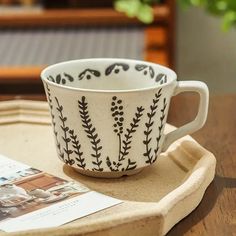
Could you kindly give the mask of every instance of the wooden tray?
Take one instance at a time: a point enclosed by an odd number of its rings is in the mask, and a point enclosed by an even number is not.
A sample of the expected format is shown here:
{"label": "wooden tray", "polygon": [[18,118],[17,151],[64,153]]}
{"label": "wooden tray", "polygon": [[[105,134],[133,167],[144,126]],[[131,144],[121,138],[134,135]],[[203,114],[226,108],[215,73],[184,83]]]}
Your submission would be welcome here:
{"label": "wooden tray", "polygon": [[[19,100],[17,101],[8,101],[0,103],[0,153],[9,157],[50,173],[69,180],[73,179],[86,185],[92,189],[111,196],[117,198],[124,200],[124,203],[82,218],[70,223],[57,228],[46,229],[15,233],[12,235],[32,235],[43,236],[48,235],[52,236],[71,235],[101,236],[122,235],[126,236],[131,235],[156,235],[164,235],[178,222],[195,209],[200,202],[207,187],[214,178],[216,160],[212,153],[203,148],[189,136],[187,136],[179,140],[170,147],[167,152],[163,153],[155,164],[145,169],[139,174],[133,176],[116,179],[99,179],[82,176],[69,167],[65,165],[57,158],[50,121],[47,102],[38,102]],[[167,125],[166,132],[172,130],[173,126]],[[0,231],[0,235],[5,235],[6,233]]]}

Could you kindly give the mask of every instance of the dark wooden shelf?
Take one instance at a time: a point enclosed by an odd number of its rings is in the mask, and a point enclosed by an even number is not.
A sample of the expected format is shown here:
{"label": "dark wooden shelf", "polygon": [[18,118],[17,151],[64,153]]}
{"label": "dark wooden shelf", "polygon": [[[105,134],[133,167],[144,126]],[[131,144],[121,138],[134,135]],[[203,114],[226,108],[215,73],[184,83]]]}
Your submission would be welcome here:
{"label": "dark wooden shelf", "polygon": [[41,72],[46,66],[3,66],[1,67],[0,68],[0,85],[2,84],[11,82],[12,83],[24,83],[28,81],[38,80],[36,79],[38,79]]}
{"label": "dark wooden shelf", "polygon": [[[101,8],[97,9],[70,9],[60,10],[62,9],[54,10],[46,10],[36,11],[21,13],[14,13],[4,14],[0,15],[0,26],[14,27],[25,26],[46,26],[69,25],[77,26],[86,25],[113,25],[134,24],[141,23],[135,18],[129,18],[124,14],[118,12],[111,8]],[[158,5],[153,8],[154,14],[154,22],[167,20],[170,13],[169,8],[165,5]]]}
{"label": "dark wooden shelf", "polygon": [[[78,30],[83,27],[85,28],[89,26],[94,27],[100,26],[103,27],[114,27],[118,26],[123,27],[135,27],[140,25],[145,27],[144,34],[144,43],[142,51],[142,59],[148,61],[161,64],[169,67],[174,68],[175,40],[175,0],[166,0],[161,4],[159,4],[153,7],[154,15],[154,21],[152,24],[148,25],[143,24],[135,18],[128,18],[125,14],[117,12],[112,8],[91,8],[69,9],[51,9],[43,10],[40,9],[17,12],[10,11],[0,15],[0,28],[4,30],[9,28],[11,30],[20,29],[49,29],[69,27],[69,26],[76,27]],[[43,93],[42,84],[39,78],[40,77],[40,73],[45,66],[46,62],[43,65],[32,65],[27,66],[21,65],[12,65],[0,66],[0,90],[1,94],[10,93]]]}

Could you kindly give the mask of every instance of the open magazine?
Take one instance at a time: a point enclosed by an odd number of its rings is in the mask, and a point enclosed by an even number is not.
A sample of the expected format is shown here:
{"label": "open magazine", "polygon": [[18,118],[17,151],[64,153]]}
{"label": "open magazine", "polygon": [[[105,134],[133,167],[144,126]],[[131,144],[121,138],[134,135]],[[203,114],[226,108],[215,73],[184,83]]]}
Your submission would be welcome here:
{"label": "open magazine", "polygon": [[0,230],[11,232],[34,229],[56,227],[82,217],[121,203],[120,200],[90,190],[80,183],[66,180],[52,175],[0,155]]}

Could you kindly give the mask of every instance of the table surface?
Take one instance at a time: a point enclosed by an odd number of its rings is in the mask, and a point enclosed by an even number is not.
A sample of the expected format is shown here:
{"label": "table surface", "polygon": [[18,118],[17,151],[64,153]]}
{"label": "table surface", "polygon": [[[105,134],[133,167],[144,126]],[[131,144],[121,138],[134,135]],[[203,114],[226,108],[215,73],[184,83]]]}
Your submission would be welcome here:
{"label": "table surface", "polygon": [[[207,189],[199,206],[189,215],[175,226],[172,229],[168,234],[168,236],[190,235],[193,236],[198,235],[206,235],[223,236],[236,235],[236,150],[236,95],[227,95],[211,96],[210,99],[208,119],[204,127],[191,136],[203,146],[214,154],[217,160],[216,175],[214,180]],[[186,94],[177,96],[173,98],[168,117],[168,122],[178,127],[195,118],[198,102],[198,97],[187,93]],[[0,96],[0,100],[19,99],[45,100],[45,96],[39,95],[16,96],[10,95]]]}

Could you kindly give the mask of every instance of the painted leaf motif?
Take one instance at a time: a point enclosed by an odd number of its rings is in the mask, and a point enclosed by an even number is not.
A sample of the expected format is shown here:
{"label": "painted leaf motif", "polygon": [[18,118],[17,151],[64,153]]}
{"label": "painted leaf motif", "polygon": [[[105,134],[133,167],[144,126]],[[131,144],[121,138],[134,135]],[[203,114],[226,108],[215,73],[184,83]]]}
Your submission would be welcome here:
{"label": "painted leaf motif", "polygon": [[103,169],[100,165],[102,164],[102,160],[99,160],[99,159],[101,155],[102,146],[98,146],[101,140],[98,138],[98,134],[96,133],[96,129],[93,125],[90,118],[89,113],[87,109],[88,109],[87,103],[85,101],[86,99],[84,95],[81,99],[81,101],[78,101],[78,103],[79,111],[82,122],[82,126],[87,134],[87,137],[90,139],[91,147],[93,151],[93,153],[91,153],[91,156],[95,159],[91,162],[99,168],[93,168],[94,171],[102,171]]}
{"label": "painted leaf motif", "polygon": [[59,73],[56,77],[56,83],[59,84],[60,84],[61,80],[61,75]]}
{"label": "painted leaf motif", "polygon": [[151,78],[154,78],[155,74],[153,69],[150,65],[149,67],[149,71]]}
{"label": "painted leaf motif", "polygon": [[78,77],[79,77],[79,80],[82,80],[83,79],[86,72],[87,71],[84,71],[80,73]]}
{"label": "painted leaf motif", "polygon": [[50,81],[55,82],[55,80],[51,75],[50,77],[49,75],[48,80],[52,80]]}
{"label": "painted leaf motif", "polygon": [[127,71],[129,69],[129,65],[125,63],[121,63],[117,65],[121,65],[124,71]]}
{"label": "painted leaf motif", "polygon": [[99,77],[101,74],[99,71],[95,70],[91,70],[91,72],[94,76]]}
{"label": "painted leaf motif", "polygon": [[68,78],[69,81],[72,82],[74,81],[74,78],[70,75],[66,73],[64,73],[64,75],[67,79]]}
{"label": "painted leaf motif", "polygon": [[161,73],[157,75],[155,81],[158,82],[166,75]]}
{"label": "painted leaf motif", "polygon": [[141,64],[137,64],[135,67],[135,68],[137,71],[141,71],[145,69],[146,67],[147,69],[147,65]]}
{"label": "painted leaf motif", "polygon": [[113,64],[111,65],[105,70],[105,74],[106,76],[111,74],[111,73],[115,67],[116,65],[117,64]]}

